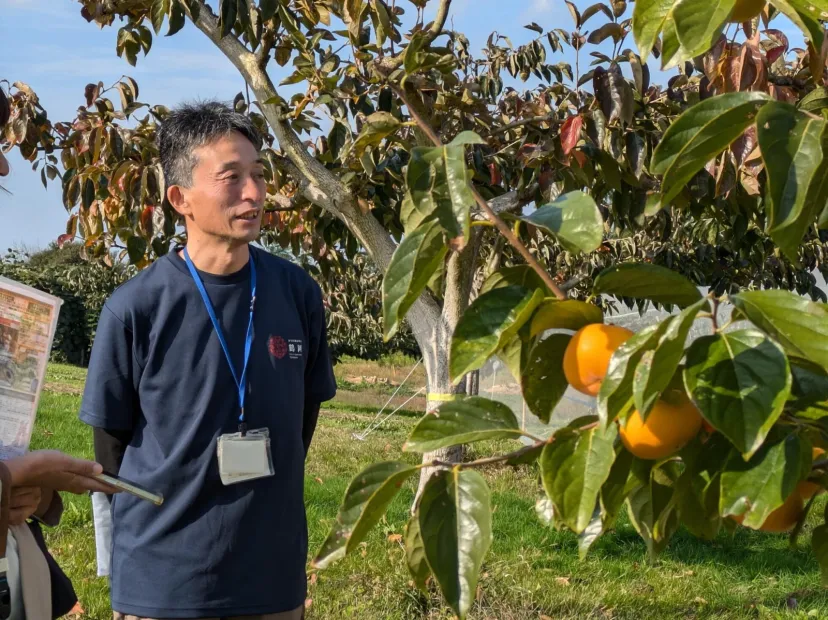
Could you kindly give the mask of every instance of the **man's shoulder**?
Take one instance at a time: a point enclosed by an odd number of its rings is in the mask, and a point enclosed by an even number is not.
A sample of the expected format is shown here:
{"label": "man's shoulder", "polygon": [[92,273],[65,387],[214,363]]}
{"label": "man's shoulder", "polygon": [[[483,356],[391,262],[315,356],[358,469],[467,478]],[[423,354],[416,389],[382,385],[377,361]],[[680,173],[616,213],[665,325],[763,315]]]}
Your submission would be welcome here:
{"label": "man's shoulder", "polygon": [[172,289],[169,285],[170,278],[174,277],[174,271],[168,263],[170,259],[168,254],[154,261],[152,265],[144,269],[116,288],[105,302],[105,310],[110,311],[123,321],[127,317],[150,312],[158,303],[158,296]]}
{"label": "man's shoulder", "polygon": [[294,289],[305,292],[308,291],[316,294],[320,289],[317,283],[306,270],[299,265],[291,261],[259,248],[253,248],[257,258],[257,263],[261,264],[265,269],[275,277],[286,279]]}

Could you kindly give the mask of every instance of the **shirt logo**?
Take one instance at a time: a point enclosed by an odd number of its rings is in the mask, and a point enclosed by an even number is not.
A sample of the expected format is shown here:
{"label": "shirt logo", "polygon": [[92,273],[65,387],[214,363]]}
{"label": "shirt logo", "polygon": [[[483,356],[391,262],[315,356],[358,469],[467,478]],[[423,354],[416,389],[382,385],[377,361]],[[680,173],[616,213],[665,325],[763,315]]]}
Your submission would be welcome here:
{"label": "shirt logo", "polygon": [[268,343],[268,348],[270,355],[278,359],[284,358],[288,351],[288,346],[286,341],[280,336],[270,336]]}
{"label": "shirt logo", "polygon": [[268,343],[268,348],[270,355],[277,359],[282,359],[286,356],[294,360],[303,358],[303,341],[296,339],[291,339],[286,341],[282,336],[270,336]]}

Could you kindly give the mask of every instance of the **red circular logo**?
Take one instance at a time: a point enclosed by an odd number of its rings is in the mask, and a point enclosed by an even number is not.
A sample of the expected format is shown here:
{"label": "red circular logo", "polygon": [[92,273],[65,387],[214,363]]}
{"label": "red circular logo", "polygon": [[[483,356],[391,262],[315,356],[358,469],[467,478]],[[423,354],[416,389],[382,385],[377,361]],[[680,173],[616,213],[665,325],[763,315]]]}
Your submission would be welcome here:
{"label": "red circular logo", "polygon": [[268,341],[268,345],[269,353],[274,357],[281,360],[287,353],[288,347],[286,341],[280,336],[271,336]]}

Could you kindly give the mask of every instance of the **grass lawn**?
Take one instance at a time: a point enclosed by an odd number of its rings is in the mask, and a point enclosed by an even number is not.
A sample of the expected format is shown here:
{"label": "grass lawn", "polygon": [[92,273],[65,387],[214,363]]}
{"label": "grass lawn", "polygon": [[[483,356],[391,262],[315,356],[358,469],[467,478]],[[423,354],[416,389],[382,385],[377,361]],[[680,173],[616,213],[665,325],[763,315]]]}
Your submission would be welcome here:
{"label": "grass lawn", "polygon": [[[615,530],[598,541],[585,561],[579,562],[576,536],[543,527],[533,513],[538,490],[534,469],[502,470],[486,474],[493,492],[495,541],[485,563],[472,619],[619,618],[828,618],[828,591],[821,589],[818,567],[809,549],[810,535],[806,530],[797,549],[789,549],[786,537],[742,530],[710,542],[698,541],[682,529],[655,566],[647,563],[644,545],[624,516]],[[352,433],[364,430],[393,391],[377,377],[399,382],[409,370],[349,361],[337,368],[337,377],[349,377],[347,389],[324,411],[307,465],[306,491],[311,553],[322,543],[350,478],[371,461],[393,459],[416,460],[416,455],[400,453],[400,446],[415,421],[417,412],[404,410],[363,441],[354,440]],[[447,619],[452,617],[435,590],[427,597],[411,586],[399,537],[404,528],[413,491],[410,484],[392,505],[385,520],[376,527],[361,551],[310,578],[308,619]],[[111,619],[107,581],[96,577],[93,521],[88,497],[66,496],[67,507],[61,527],[47,533],[51,550],[74,582],[86,617]],[[55,364],[49,368],[47,390],[43,394],[32,448],[58,448],[79,456],[92,458],[91,434],[77,419],[84,370]],[[394,401],[400,404],[412,394],[408,392]],[[812,514],[822,514],[824,498]],[[808,531],[817,523],[813,516]]]}

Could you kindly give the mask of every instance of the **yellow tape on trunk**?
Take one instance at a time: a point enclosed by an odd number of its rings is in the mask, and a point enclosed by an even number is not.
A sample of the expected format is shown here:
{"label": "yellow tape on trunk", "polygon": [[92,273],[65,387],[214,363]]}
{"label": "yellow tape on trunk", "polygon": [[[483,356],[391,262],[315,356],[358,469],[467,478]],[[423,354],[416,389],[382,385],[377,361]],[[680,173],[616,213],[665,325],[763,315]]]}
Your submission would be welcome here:
{"label": "yellow tape on trunk", "polygon": [[456,394],[450,393],[446,394],[436,393],[427,393],[427,400],[432,401],[446,402],[463,400],[467,396],[464,394]]}

